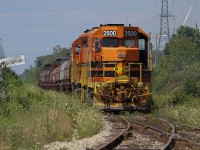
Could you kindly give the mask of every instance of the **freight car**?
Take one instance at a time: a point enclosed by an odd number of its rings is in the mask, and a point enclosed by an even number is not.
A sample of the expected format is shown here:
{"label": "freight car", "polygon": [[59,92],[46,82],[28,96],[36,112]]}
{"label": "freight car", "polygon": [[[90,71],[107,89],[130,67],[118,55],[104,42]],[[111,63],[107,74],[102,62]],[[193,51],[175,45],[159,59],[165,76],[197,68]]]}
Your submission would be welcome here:
{"label": "freight car", "polygon": [[44,67],[41,72],[40,77],[39,85],[44,88],[49,89],[54,89],[67,92],[75,92],[80,95],[81,99],[88,102],[88,103],[101,109],[111,109],[118,110],[147,108],[151,101],[151,81],[152,59],[151,46],[149,34],[145,33],[140,27],[128,26],[121,24],[108,24],[104,25],[101,25],[85,31],[72,43],[72,47],[69,59],[58,59],[54,64]]}

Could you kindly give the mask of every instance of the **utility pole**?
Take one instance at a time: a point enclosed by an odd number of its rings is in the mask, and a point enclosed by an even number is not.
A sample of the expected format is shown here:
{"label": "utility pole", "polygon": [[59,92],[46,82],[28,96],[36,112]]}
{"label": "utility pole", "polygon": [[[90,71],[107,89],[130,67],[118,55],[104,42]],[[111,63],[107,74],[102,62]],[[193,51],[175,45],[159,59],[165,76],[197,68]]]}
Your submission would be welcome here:
{"label": "utility pole", "polygon": [[0,59],[3,59],[4,58],[4,54],[3,47],[1,43],[2,39],[0,37]]}
{"label": "utility pole", "polygon": [[[2,67],[3,69],[2,64],[0,64],[0,87],[2,95],[2,97],[3,101],[6,97],[6,92],[3,79],[3,76]],[[4,58],[4,54],[3,47],[1,43],[1,37],[0,39],[0,59],[3,59]]]}
{"label": "utility pole", "polygon": [[0,84],[2,96],[2,99],[5,99],[6,97],[6,93],[4,85],[3,78],[2,67],[0,65]]}
{"label": "utility pole", "polygon": [[158,56],[159,58],[158,53],[158,41],[157,43],[158,39],[158,34],[156,34],[156,49],[155,62],[155,66],[157,66],[158,60]]}
{"label": "utility pole", "polygon": [[168,0],[162,0],[161,16],[159,17],[161,18],[160,23],[160,34],[158,46],[158,51],[159,51],[161,46],[161,42],[165,41],[169,42],[170,38],[169,33],[169,22],[168,17],[169,19],[168,8]]}

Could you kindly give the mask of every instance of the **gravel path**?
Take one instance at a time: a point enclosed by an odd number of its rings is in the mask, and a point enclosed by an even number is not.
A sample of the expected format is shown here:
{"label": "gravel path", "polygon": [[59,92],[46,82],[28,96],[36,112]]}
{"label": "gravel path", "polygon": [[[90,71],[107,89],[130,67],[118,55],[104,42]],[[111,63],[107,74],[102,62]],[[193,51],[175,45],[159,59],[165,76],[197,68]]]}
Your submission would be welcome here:
{"label": "gravel path", "polygon": [[104,127],[102,131],[98,134],[88,138],[86,138],[79,140],[74,140],[71,142],[54,142],[50,144],[44,146],[44,149],[47,150],[57,150],[61,149],[78,150],[86,150],[86,148],[90,149],[91,148],[105,140],[107,140],[103,137],[109,136],[111,133],[112,127],[112,123],[107,121],[104,118]]}

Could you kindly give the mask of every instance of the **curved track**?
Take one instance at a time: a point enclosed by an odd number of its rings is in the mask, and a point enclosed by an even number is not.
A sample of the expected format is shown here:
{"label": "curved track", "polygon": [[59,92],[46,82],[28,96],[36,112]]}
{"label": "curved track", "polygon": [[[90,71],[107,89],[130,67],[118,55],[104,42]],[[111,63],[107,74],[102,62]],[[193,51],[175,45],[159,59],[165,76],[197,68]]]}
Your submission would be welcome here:
{"label": "curved track", "polygon": [[94,149],[99,150],[108,150],[112,149],[118,145],[118,143],[119,143],[124,140],[124,136],[127,134],[131,127],[130,122],[124,119],[116,117],[112,115],[107,118],[107,119],[113,123],[112,135],[111,135],[108,137],[106,137],[107,139],[105,143],[103,143],[99,146]]}
{"label": "curved track", "polygon": [[196,150],[200,149],[200,128],[193,127],[185,125],[182,125],[176,128],[176,133],[174,141],[173,149],[175,150],[184,149],[194,149]]}
{"label": "curved track", "polygon": [[[103,143],[98,147],[94,148],[98,150],[118,149],[122,150],[139,149],[165,149],[169,147],[172,142],[173,137],[175,130],[174,126],[166,121],[160,120],[160,125],[158,126],[163,126],[163,129],[148,124],[141,121],[136,121],[125,118],[122,118],[118,116],[114,116],[113,115],[109,116],[111,117],[110,121],[114,122],[113,134],[109,137],[105,137],[108,138],[107,142]],[[170,130],[169,131],[165,131],[166,127]]]}

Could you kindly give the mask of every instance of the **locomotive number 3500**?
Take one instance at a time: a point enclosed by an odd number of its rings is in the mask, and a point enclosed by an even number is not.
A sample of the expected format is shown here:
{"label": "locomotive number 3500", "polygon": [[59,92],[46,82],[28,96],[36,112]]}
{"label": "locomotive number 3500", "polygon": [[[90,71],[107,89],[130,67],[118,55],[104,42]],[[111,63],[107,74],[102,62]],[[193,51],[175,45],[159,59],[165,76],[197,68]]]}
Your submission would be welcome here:
{"label": "locomotive number 3500", "polygon": [[117,36],[117,31],[113,30],[107,30],[103,31],[103,36]]}

